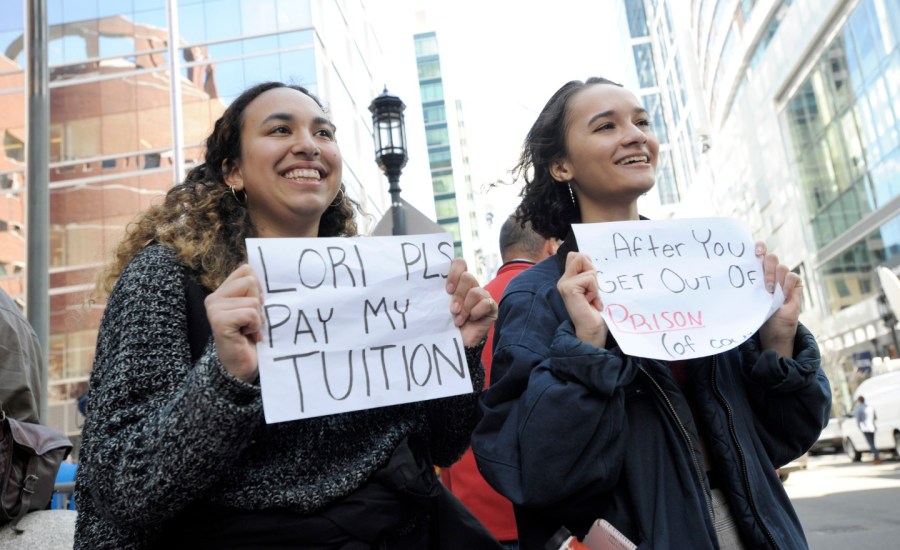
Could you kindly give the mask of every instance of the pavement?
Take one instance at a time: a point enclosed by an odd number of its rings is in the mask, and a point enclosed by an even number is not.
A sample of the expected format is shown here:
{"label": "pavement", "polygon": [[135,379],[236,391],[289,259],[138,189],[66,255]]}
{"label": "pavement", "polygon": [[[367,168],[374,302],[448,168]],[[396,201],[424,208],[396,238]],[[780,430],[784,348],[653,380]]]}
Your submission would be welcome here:
{"label": "pavement", "polygon": [[72,550],[74,543],[74,536],[76,512],[72,510],[44,510],[27,513],[17,525],[24,533],[18,534],[7,525],[0,528],[0,549],[7,550]]}
{"label": "pavement", "polygon": [[900,528],[900,459],[884,457],[881,464],[875,466],[867,455],[863,462],[853,463],[844,454],[810,457],[807,469],[793,472],[784,485],[804,529],[811,550],[829,550],[898,548],[897,538]]}

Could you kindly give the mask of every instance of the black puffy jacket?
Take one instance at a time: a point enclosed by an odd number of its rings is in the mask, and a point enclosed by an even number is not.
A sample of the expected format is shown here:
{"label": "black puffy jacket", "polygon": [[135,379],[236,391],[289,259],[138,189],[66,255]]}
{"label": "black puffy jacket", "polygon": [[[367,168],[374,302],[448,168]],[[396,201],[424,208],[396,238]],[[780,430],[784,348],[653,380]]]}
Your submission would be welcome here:
{"label": "black puffy jacket", "polygon": [[680,387],[665,362],[624,355],[613,341],[607,350],[579,341],[556,287],[567,250],[564,245],[556,258],[550,258],[514,279],[504,294],[496,327],[491,385],[481,401],[484,415],[472,439],[478,467],[491,485],[514,502],[522,550],[540,549],[562,524],[581,538],[596,518],[605,518],[642,548],[718,548],[711,518],[710,491],[699,442],[702,431],[710,458],[747,548],[807,549],[807,544],[800,524],[775,470],[803,453],[817,438],[830,415],[831,389],[820,365],[820,355],[813,336],[802,326],[798,327],[793,358],[779,358],[775,351],[761,351],[757,335],[727,353],[688,362],[689,379]]}

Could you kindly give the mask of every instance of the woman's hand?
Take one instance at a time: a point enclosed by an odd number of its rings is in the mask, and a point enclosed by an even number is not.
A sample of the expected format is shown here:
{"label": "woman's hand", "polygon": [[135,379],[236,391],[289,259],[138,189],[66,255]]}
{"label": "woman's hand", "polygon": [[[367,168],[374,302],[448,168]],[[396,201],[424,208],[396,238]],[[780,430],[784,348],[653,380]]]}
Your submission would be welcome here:
{"label": "woman's hand", "polygon": [[798,327],[802,296],[802,281],[798,275],[790,271],[786,265],[780,264],[776,255],[767,253],[765,242],[756,242],[756,256],[763,257],[765,287],[770,293],[774,293],[776,284],[781,285],[785,296],[785,302],[763,325],[759,331],[761,343],[764,349],[772,349],[778,352],[781,356],[792,357],[793,353],[794,338]]}
{"label": "woman's hand", "polygon": [[206,311],[214,337],[218,356],[224,368],[235,377],[247,382],[253,382],[258,377],[258,364],[256,344],[262,337],[262,290],[257,278],[248,264],[243,264],[233,271],[217,290],[209,295],[205,300]]}
{"label": "woman's hand", "polygon": [[597,273],[588,255],[580,252],[569,252],[566,258],[565,270],[557,285],[557,289],[562,297],[567,310],[574,325],[577,337],[581,340],[599,347],[605,347],[608,333],[608,328],[601,314],[603,307],[599,294],[599,286],[597,280]]}
{"label": "woman's hand", "polygon": [[463,340],[464,346],[473,346],[484,340],[490,328],[498,316],[498,306],[487,291],[480,287],[474,276],[468,272],[465,261],[461,259],[455,259],[451,264],[446,283],[446,289],[448,293],[452,294],[450,310],[453,315],[455,325],[460,328]]}

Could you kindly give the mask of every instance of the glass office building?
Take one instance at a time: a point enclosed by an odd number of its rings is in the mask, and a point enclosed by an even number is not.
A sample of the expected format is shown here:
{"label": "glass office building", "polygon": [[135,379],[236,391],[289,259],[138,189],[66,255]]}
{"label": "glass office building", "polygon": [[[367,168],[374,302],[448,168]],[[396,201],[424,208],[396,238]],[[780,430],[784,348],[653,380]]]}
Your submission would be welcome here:
{"label": "glass office building", "polygon": [[428,31],[414,34],[414,41],[420,93],[437,223],[453,236],[457,257],[465,257],[478,277],[485,279],[484,267],[475,210],[461,102],[445,96],[444,78],[441,68],[439,44],[436,31]]}
{"label": "glass office building", "polygon": [[827,311],[834,314],[877,293],[879,285],[873,269],[881,265],[900,267],[900,103],[900,10],[882,0],[863,0],[851,11],[835,36],[813,62],[810,69],[788,100],[785,115],[815,244],[821,262],[819,268],[825,287]]}
{"label": "glass office building", "polygon": [[700,0],[692,3],[691,19],[704,103],[711,123],[710,180],[702,183],[718,214],[748,219],[753,233],[764,240],[805,280],[804,311],[800,319],[812,328],[824,350],[825,364],[838,388],[853,368],[853,357],[868,353],[881,358],[898,357],[894,335],[883,323],[875,300],[880,289],[874,268],[884,266],[900,274],[900,98],[900,11],[896,0]]}
{"label": "glass office building", "polygon": [[[338,2],[318,0],[48,0],[50,104],[50,261],[49,424],[65,431],[76,440],[81,427],[74,400],[84,392],[92,363],[97,329],[104,302],[91,300],[96,274],[136,213],[153,203],[201,157],[204,138],[227,105],[245,88],[260,81],[277,80],[305,86],[325,101],[337,126],[344,162],[344,183],[370,214],[383,213],[388,194],[372,155],[371,118],[367,105],[384,86],[382,49],[364,2]],[[0,159],[0,285],[23,303],[27,235],[25,151],[26,130],[24,1],[11,0],[0,13],[0,130],[4,143]],[[177,28],[170,28],[169,20],[179,21]]]}
{"label": "glass office building", "polygon": [[628,23],[630,42],[638,84],[638,94],[652,119],[652,127],[660,143],[655,190],[659,204],[668,210],[677,205],[697,170],[697,152],[689,146],[695,141],[685,86],[688,75],[684,72],[681,60],[682,55],[675,33],[675,28],[669,4],[652,2],[645,4],[644,0],[623,0]]}

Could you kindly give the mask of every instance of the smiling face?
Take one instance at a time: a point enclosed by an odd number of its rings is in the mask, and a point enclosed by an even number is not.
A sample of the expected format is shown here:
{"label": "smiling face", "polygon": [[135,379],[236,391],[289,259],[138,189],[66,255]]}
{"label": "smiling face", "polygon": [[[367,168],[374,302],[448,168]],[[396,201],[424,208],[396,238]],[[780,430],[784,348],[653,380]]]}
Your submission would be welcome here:
{"label": "smiling face", "polygon": [[638,197],[654,186],[659,143],[650,127],[650,118],[634,94],[618,86],[607,84],[596,84],[584,88],[571,97],[567,109],[566,156],[551,165],[551,176],[563,185],[568,181],[577,197],[582,221],[586,223],[638,218],[636,202]]}
{"label": "smiling face", "polygon": [[244,110],[241,131],[241,158],[223,168],[226,183],[237,191],[246,191],[247,207],[259,237],[317,237],[320,218],[338,193],[342,172],[341,154],[335,139],[334,127],[320,106],[309,95],[284,86],[264,92],[251,101]]}

